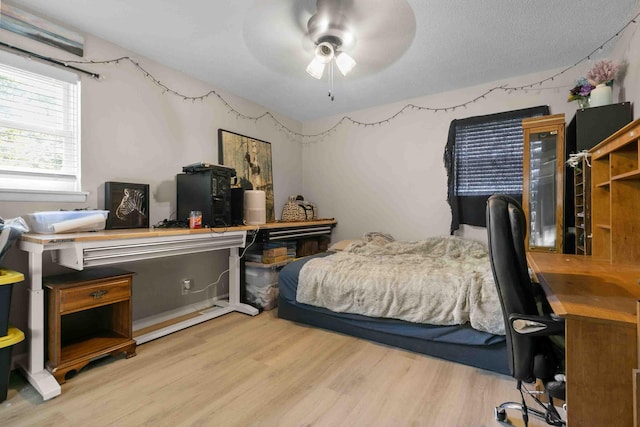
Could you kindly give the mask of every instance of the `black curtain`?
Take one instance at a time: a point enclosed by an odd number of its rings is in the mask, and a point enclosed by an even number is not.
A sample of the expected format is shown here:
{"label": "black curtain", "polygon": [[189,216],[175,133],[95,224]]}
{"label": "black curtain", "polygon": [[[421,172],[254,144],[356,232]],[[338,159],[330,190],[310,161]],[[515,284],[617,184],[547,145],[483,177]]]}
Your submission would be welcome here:
{"label": "black curtain", "polygon": [[[447,183],[448,187],[447,200],[451,208],[452,219],[449,233],[453,234],[459,227],[461,223],[475,226],[486,227],[486,200],[497,191],[487,190],[486,194],[458,195],[458,178],[460,170],[456,160],[456,135],[457,129],[466,127],[487,125],[486,139],[476,141],[481,145],[483,150],[501,150],[505,143],[513,142],[514,134],[521,135],[521,120],[525,118],[550,115],[549,106],[538,106],[530,108],[467,118],[452,121],[450,125],[447,142],[444,154],[444,161],[447,172]],[[493,177],[489,176],[486,184],[495,184],[496,189],[500,187],[501,177],[497,175]],[[498,135],[490,133],[489,128],[500,122],[505,122],[504,128],[498,131]],[[522,203],[522,197],[521,193],[501,192],[510,196]],[[500,132],[505,132],[504,140]]]}

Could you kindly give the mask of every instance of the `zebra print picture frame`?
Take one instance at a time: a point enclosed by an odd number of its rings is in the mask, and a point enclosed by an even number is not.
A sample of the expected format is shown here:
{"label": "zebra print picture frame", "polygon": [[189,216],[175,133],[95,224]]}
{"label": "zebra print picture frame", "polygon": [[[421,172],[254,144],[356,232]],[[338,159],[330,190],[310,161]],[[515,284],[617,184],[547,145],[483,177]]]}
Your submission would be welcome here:
{"label": "zebra print picture frame", "polygon": [[106,229],[145,228],[149,228],[149,184],[144,184],[113,182],[105,182],[105,210],[109,210],[109,213],[106,224]]}

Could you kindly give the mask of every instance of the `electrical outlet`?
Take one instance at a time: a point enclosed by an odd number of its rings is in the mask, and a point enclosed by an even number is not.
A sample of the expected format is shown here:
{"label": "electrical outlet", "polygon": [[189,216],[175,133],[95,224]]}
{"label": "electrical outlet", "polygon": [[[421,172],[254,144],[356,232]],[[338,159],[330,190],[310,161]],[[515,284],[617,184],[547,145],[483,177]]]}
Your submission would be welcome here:
{"label": "electrical outlet", "polygon": [[192,279],[184,279],[181,284],[181,291],[182,295],[187,295],[191,289],[193,283]]}

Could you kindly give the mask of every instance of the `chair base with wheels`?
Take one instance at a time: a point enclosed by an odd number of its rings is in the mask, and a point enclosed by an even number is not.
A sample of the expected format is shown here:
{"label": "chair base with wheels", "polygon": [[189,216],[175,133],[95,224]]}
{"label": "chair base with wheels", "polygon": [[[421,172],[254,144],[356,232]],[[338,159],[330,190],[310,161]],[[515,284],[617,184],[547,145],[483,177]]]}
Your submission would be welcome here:
{"label": "chair base with wheels", "polygon": [[[541,401],[537,396],[545,394],[543,391],[529,390],[524,387],[519,380],[517,387],[520,392],[523,399],[523,403],[513,402],[505,402],[496,407],[494,411],[495,419],[500,422],[507,422],[507,409],[520,411],[526,426],[528,423],[528,417],[531,415],[544,421],[548,424],[554,426],[565,426],[566,422],[562,420],[562,418],[555,406],[551,393],[547,393],[548,403]],[[524,399],[525,395],[530,396],[541,409],[536,409],[529,406],[524,403]],[[564,383],[559,381],[555,384],[547,383],[547,387],[554,388],[554,386],[562,388],[564,394]]]}

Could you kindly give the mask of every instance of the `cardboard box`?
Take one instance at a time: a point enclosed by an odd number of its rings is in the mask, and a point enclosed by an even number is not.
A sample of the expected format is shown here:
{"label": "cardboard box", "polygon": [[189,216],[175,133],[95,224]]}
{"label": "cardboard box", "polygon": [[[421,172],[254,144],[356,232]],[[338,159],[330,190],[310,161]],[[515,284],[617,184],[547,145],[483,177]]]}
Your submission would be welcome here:
{"label": "cardboard box", "polygon": [[283,246],[283,247],[272,248],[263,250],[263,258],[273,258],[287,255],[287,248]]}
{"label": "cardboard box", "polygon": [[298,241],[297,254],[298,257],[303,257],[315,254],[319,252],[318,239],[306,239]]}

